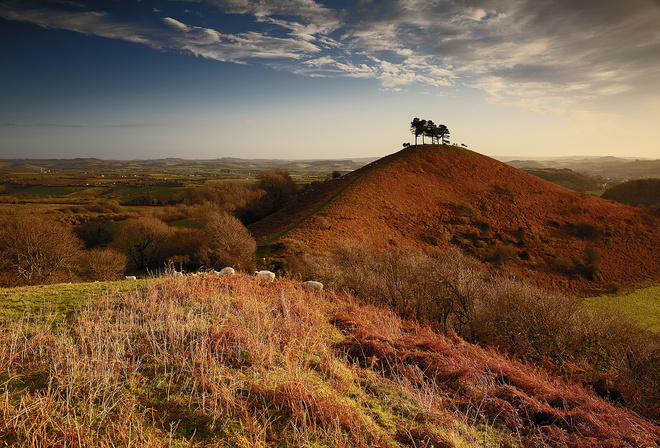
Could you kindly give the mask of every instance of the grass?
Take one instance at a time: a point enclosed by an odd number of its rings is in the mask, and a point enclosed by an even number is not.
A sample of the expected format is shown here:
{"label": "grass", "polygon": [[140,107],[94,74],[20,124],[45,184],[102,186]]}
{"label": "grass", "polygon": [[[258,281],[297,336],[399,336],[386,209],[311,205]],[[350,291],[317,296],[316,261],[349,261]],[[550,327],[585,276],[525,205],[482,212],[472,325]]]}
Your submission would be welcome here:
{"label": "grass", "polygon": [[262,256],[268,252],[268,247],[274,242],[283,237],[314,215],[318,213],[322,210],[334,199],[344,192],[348,188],[354,184],[360,179],[373,170],[382,166],[382,164],[389,165],[392,161],[397,159],[412,151],[414,147],[410,147],[379,160],[377,164],[370,164],[365,167],[360,174],[356,175],[326,198],[319,204],[309,211],[302,217],[278,232],[263,239],[258,242],[259,249]]}
{"label": "grass", "polygon": [[597,310],[606,313],[615,313],[620,315],[642,329],[660,334],[660,285],[651,286],[626,292],[615,295],[609,295],[587,298],[584,303],[588,308]]}
{"label": "grass", "polygon": [[539,371],[470,345],[455,337],[446,338],[384,310],[359,304],[347,296],[305,289],[301,283],[282,279],[268,285],[246,275],[224,277],[203,274],[197,277],[154,279],[128,289],[99,288],[84,301],[77,292],[69,296],[75,310],[68,319],[52,319],[41,314],[6,320],[0,328],[0,438],[6,446],[29,447],[33,446],[328,447],[451,447],[592,446],[595,439],[604,446],[651,446],[660,435],[658,428],[597,399],[583,389],[554,380]]}
{"label": "grass", "polygon": [[132,290],[146,282],[145,280],[129,281],[61,284],[6,288],[0,288],[0,320],[15,320],[26,314],[49,314],[70,317],[74,311],[100,295],[110,293],[120,293]]}

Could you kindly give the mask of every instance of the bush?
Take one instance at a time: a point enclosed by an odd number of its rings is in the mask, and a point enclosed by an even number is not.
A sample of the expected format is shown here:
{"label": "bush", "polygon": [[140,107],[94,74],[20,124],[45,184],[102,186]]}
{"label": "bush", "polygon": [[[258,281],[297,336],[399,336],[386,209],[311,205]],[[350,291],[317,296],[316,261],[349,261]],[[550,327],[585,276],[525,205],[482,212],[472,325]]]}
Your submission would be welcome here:
{"label": "bush", "polygon": [[347,290],[363,298],[390,307],[403,316],[415,317],[429,323],[445,332],[456,332],[468,339],[472,339],[476,308],[479,296],[486,290],[482,287],[486,273],[483,265],[473,258],[465,255],[456,248],[432,256],[413,249],[376,252],[371,245],[347,240],[339,244],[330,256],[306,255],[299,267],[301,277],[317,279],[331,287]]}
{"label": "bush", "polygon": [[202,230],[203,246],[200,250],[204,258],[208,260],[208,267],[219,269],[227,266],[231,266],[245,269],[252,266],[251,258],[256,250],[256,243],[248,231],[237,218],[225,213],[215,213],[209,215]]}
{"label": "bush", "polygon": [[108,243],[112,241],[112,236],[109,230],[108,222],[104,220],[95,220],[76,227],[75,230],[76,235],[82,240],[87,248],[99,246]]}
{"label": "bush", "polygon": [[220,212],[232,213],[239,209],[246,207],[250,204],[254,203],[266,193],[258,188],[235,182],[224,181],[222,182],[206,182],[203,186],[193,189],[190,193],[189,202],[193,204],[200,204],[211,203],[215,205]]}
{"label": "bush", "polygon": [[109,281],[119,279],[124,272],[127,264],[127,259],[125,255],[114,249],[109,248],[107,249],[93,249],[82,254],[79,261],[78,270],[79,274],[84,280],[93,281]]}
{"label": "bush", "polygon": [[581,222],[581,223],[570,225],[571,234],[576,237],[586,240],[591,241],[598,241],[606,234],[604,226],[600,225],[595,225],[585,222]]}
{"label": "bush", "polygon": [[136,270],[157,269],[165,264],[169,256],[167,243],[171,233],[170,228],[162,221],[154,217],[146,216],[143,217],[130,219],[123,223],[116,235],[116,244],[118,249],[129,257],[129,269]]}
{"label": "bush", "polygon": [[3,219],[0,223],[0,269],[3,277],[0,281],[4,286],[34,285],[67,281],[73,278],[73,269],[83,245],[80,239],[76,237],[70,227],[37,215],[19,214]]}

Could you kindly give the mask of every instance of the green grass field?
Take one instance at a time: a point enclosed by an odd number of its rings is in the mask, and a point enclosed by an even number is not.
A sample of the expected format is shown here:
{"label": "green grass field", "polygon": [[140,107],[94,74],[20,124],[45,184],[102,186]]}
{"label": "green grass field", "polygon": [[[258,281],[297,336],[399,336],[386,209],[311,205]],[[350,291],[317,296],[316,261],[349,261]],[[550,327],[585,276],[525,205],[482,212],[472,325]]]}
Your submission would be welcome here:
{"label": "green grass field", "polygon": [[65,317],[69,318],[74,310],[100,297],[105,293],[120,292],[125,292],[145,284],[149,280],[125,281],[88,283],[60,284],[9,288],[0,288],[0,321],[17,319],[25,314],[51,314],[58,319]]}
{"label": "green grass field", "polygon": [[660,285],[655,285],[631,291],[627,291],[621,294],[600,296],[586,299],[584,303],[588,308],[597,310],[609,314],[615,313],[620,315],[633,323],[640,328],[651,332],[660,333]]}

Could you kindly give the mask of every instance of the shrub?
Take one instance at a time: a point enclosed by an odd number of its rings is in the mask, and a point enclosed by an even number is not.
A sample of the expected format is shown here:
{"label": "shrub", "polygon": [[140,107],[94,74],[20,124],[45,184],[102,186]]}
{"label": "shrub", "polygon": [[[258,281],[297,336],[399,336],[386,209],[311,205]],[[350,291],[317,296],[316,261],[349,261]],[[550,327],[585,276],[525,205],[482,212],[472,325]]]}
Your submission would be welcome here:
{"label": "shrub", "polygon": [[413,249],[384,251],[377,251],[370,245],[352,241],[346,241],[339,244],[330,256],[311,255],[305,256],[299,268],[303,277],[318,279],[331,287],[345,289],[363,298],[388,306],[404,316],[412,316],[425,321],[445,332],[457,332],[468,339],[472,339],[476,305],[485,289],[483,288],[485,272],[483,265],[473,258],[465,255],[458,249],[450,249],[432,256]]}
{"label": "shrub", "polygon": [[128,256],[130,269],[138,270],[151,269],[157,269],[165,264],[169,254],[167,250],[167,243],[171,233],[170,228],[162,221],[154,217],[145,216],[143,217],[130,219],[123,223],[116,236],[116,244],[118,249]]}
{"label": "shrub", "polygon": [[106,281],[117,280],[124,273],[127,262],[126,256],[120,252],[111,248],[106,249],[94,249],[84,252],[81,256],[79,261],[78,270],[79,274],[83,279],[91,281]]}
{"label": "shrub", "polygon": [[109,225],[107,221],[103,220],[95,220],[76,227],[75,230],[76,235],[82,240],[87,248],[99,246],[108,243],[112,241],[112,236],[109,230]]}
{"label": "shrub", "polygon": [[3,275],[1,282],[6,286],[29,285],[67,281],[73,277],[73,268],[79,255],[83,245],[70,228],[61,223],[44,218],[37,215],[19,214],[2,219],[0,223],[0,269]]}
{"label": "shrub", "polygon": [[209,267],[218,268],[222,268],[226,266],[232,266],[240,268],[246,268],[251,265],[251,259],[256,249],[256,243],[248,231],[237,218],[225,213],[215,213],[207,217],[205,224],[202,230],[204,245],[201,249],[205,254],[209,261]]}
{"label": "shrub", "polygon": [[553,265],[556,270],[562,273],[567,274],[572,274],[574,270],[574,262],[570,258],[564,257],[556,257],[553,261]]}
{"label": "shrub", "polygon": [[602,238],[605,234],[605,230],[604,226],[600,225],[595,225],[585,222],[581,222],[581,223],[570,225],[571,233],[572,235],[582,239],[592,241],[596,241]]}

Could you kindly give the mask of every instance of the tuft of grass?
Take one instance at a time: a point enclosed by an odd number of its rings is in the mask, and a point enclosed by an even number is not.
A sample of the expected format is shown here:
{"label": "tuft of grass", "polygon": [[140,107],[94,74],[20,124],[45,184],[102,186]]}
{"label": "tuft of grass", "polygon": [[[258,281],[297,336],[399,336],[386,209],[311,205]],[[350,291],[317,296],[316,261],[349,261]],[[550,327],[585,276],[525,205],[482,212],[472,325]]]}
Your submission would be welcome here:
{"label": "tuft of grass", "polygon": [[584,304],[588,308],[609,314],[615,313],[620,315],[632,323],[640,329],[656,333],[660,333],[660,285],[655,285],[621,293],[614,295],[606,295],[588,298],[584,300]]}

